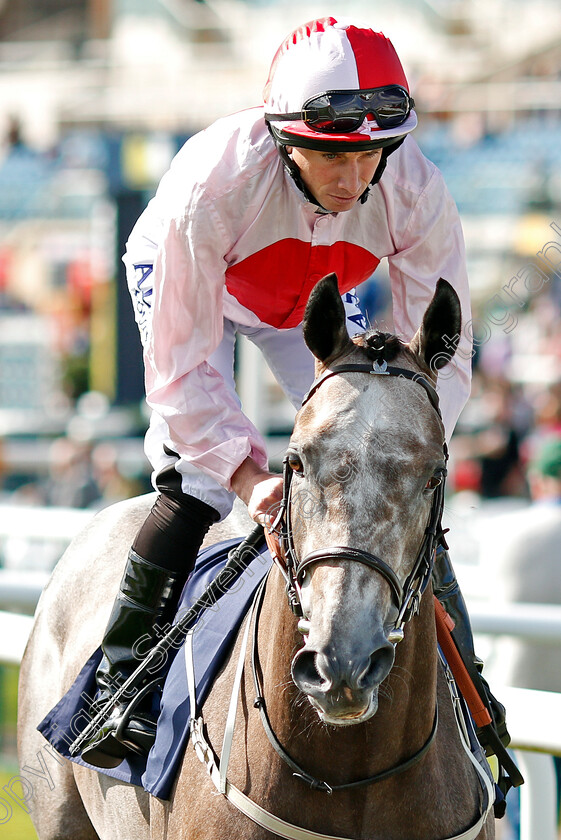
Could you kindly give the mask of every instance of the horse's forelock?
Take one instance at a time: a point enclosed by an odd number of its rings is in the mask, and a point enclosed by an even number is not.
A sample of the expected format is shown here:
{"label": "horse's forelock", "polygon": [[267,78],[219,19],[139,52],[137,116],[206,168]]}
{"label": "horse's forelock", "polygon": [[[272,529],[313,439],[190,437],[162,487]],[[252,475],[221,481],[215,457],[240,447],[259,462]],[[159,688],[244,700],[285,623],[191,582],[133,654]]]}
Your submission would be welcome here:
{"label": "horse's forelock", "polygon": [[364,350],[368,358],[374,361],[390,363],[400,354],[410,352],[408,346],[395,335],[377,330],[371,329],[362,334],[358,335],[354,339],[355,344]]}

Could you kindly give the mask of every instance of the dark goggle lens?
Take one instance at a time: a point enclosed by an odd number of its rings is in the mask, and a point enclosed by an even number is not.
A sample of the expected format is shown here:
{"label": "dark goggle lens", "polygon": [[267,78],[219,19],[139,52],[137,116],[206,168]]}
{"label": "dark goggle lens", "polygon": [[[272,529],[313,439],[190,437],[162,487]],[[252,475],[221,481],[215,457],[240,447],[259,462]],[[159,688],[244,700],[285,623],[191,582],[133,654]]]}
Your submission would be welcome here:
{"label": "dark goggle lens", "polygon": [[391,128],[401,125],[407,118],[414,103],[404,89],[396,87],[379,90],[350,93],[327,93],[309,100],[303,108],[303,117],[305,122],[316,130],[328,133],[343,133],[355,130],[360,126],[368,114],[372,114],[380,128]]}

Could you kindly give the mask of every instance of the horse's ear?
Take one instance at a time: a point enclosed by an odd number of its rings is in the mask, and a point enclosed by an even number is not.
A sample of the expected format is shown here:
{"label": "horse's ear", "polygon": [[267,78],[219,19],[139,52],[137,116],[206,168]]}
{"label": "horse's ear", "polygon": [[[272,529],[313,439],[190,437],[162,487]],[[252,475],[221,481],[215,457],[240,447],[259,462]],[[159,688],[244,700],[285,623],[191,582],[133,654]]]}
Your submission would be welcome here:
{"label": "horse's ear", "polygon": [[419,356],[432,371],[436,372],[449,362],[455,354],[460,337],[461,325],[461,308],[459,298],[452,285],[442,278],[437,283],[434,295],[425,313],[422,324],[410,344],[410,349]]}
{"label": "horse's ear", "polygon": [[346,316],[340,293],[336,274],[332,273],[326,276],[316,284],[311,293],[305,311],[303,321],[303,333],[306,344],[316,358],[326,364],[354,348],[346,328]]}

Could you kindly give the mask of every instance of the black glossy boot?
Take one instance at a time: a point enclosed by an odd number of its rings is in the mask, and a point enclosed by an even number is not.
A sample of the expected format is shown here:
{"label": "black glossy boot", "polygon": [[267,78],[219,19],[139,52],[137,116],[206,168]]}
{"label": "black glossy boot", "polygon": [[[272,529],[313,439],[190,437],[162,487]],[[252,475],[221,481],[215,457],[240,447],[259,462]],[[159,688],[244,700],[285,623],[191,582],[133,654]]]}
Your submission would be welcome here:
{"label": "black glossy boot", "polygon": [[[477,691],[490,714],[493,721],[493,726],[500,741],[505,748],[510,742],[510,736],[507,729],[505,708],[492,694],[488,684],[481,674],[484,662],[475,655],[472,629],[466,605],[453,569],[448,551],[441,544],[437,550],[432,576],[433,592],[455,624],[452,637]],[[495,750],[484,731],[478,730],[478,737],[487,755],[492,755]]]}
{"label": "black glossy boot", "polygon": [[[93,716],[109,703],[115,692],[136,669],[152,647],[162,638],[173,620],[183,587],[194,565],[198,551],[211,524],[219,519],[219,514],[206,503],[180,492],[175,485],[177,476],[170,469],[159,476],[158,487],[162,490],[137,536],[129,553],[127,564],[102,643],[103,657],[95,675],[99,690],[91,711]],[[149,674],[141,689],[131,697],[124,697],[114,708],[110,717],[90,739],[81,752],[82,759],[99,768],[117,767],[130,752],[146,756],[155,740],[161,685],[164,674],[155,662],[156,673]]]}
{"label": "black glossy boot", "polygon": [[[144,560],[131,549],[119,592],[110,617],[102,644],[103,657],[95,674],[99,689],[92,712],[99,711],[111,698],[116,689],[129,677],[141,662],[141,657],[135,654],[135,647],[142,639],[142,650],[148,648],[157,641],[157,630],[162,631],[179,597],[178,586],[183,584],[183,577]],[[117,706],[109,719],[82,750],[82,759],[95,766],[104,768],[117,767],[130,751],[146,756],[155,740],[156,728],[155,715],[151,712],[150,701],[153,697],[153,690],[142,697],[130,698]]]}

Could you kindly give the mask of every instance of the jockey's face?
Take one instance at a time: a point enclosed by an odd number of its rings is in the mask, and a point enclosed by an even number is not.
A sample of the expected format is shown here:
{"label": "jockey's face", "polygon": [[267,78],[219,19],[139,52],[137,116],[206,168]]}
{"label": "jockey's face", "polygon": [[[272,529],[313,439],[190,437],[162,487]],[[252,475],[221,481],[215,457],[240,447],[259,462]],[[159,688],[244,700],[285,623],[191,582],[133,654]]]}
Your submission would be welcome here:
{"label": "jockey's face", "polygon": [[381,149],[358,152],[326,152],[295,147],[287,147],[288,152],[299,169],[303,182],[321,206],[331,212],[339,212],[349,210],[354,206],[373,178],[382,154]]}

